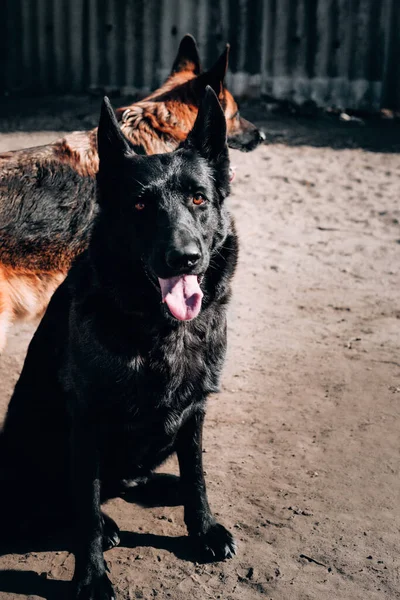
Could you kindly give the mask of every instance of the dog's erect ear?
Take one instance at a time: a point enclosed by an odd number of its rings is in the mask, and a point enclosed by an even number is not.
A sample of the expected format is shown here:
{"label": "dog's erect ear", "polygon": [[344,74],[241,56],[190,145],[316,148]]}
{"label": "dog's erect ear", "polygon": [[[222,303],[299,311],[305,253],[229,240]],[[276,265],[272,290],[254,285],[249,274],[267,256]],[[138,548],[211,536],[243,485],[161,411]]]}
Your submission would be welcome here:
{"label": "dog's erect ear", "polygon": [[222,83],[224,81],[228,67],[230,46],[231,45],[227,44],[224,51],[213,66],[207,72],[208,76],[212,79],[213,78]]}
{"label": "dog's erect ear", "polygon": [[224,51],[213,66],[207,71],[201,74],[196,80],[195,85],[204,87],[210,85],[220,99],[223,89],[223,85],[228,67],[230,45],[226,43],[226,47]]}
{"label": "dog's erect ear", "polygon": [[97,135],[98,152],[100,161],[100,166],[103,162],[114,161],[132,151],[130,144],[123,134],[119,126],[109,99],[105,96],[102,103],[101,112]]}
{"label": "dog's erect ear", "polygon": [[207,85],[204,97],[200,105],[197,117],[193,127],[186,140],[184,147],[194,148],[204,157],[211,161],[215,161],[226,153],[227,155],[226,128],[226,122],[223,110],[213,89]]}
{"label": "dog's erect ear", "polygon": [[201,73],[200,59],[196,42],[194,38],[190,34],[186,34],[181,41],[171,72],[171,75],[182,71],[190,71],[197,75]]}

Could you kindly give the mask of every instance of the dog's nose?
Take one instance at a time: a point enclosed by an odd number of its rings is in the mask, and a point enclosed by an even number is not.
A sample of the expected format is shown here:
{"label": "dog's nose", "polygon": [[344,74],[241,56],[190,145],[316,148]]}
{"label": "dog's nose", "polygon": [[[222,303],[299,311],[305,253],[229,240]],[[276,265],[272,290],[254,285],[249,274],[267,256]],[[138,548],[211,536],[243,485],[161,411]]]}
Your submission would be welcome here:
{"label": "dog's nose", "polygon": [[197,246],[194,242],[184,246],[180,248],[175,248],[167,251],[166,256],[166,261],[169,267],[176,269],[192,268],[196,266],[200,259],[201,255]]}
{"label": "dog's nose", "polygon": [[259,130],[258,132],[260,141],[262,142],[266,140],[266,135],[264,131],[263,130]]}

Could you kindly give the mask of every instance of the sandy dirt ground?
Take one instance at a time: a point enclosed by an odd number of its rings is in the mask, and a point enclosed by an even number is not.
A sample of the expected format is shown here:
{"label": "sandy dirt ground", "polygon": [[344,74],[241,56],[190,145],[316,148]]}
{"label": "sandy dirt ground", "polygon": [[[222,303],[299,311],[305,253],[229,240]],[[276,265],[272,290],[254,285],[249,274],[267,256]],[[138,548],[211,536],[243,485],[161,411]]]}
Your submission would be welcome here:
{"label": "sandy dirt ground", "polygon": [[[205,431],[205,466],[210,502],[220,521],[233,531],[238,541],[238,557],[222,563],[197,564],[188,549],[181,506],[168,506],[142,507],[118,498],[105,508],[123,530],[121,545],[105,554],[119,599],[230,600],[363,600],[400,599],[400,490],[399,461],[400,385],[400,156],[391,142],[381,142],[381,125],[319,127],[318,123],[284,120],[265,123],[269,143],[247,155],[232,151],[232,161],[238,168],[229,204],[236,217],[241,240],[241,251],[229,321],[229,353],[220,393],[210,398]],[[15,552],[5,549],[0,557],[0,600],[59,599],[67,597],[74,559],[62,544],[45,551],[40,547],[24,547]],[[3,415],[23,361],[34,326],[23,325],[13,328],[6,351],[0,359],[0,408]],[[24,133],[22,120],[18,131],[0,135],[0,150],[43,143],[58,137],[59,132],[39,131]],[[177,474],[176,460],[170,460],[161,471]],[[385,124],[387,135],[392,136],[391,124]]]}

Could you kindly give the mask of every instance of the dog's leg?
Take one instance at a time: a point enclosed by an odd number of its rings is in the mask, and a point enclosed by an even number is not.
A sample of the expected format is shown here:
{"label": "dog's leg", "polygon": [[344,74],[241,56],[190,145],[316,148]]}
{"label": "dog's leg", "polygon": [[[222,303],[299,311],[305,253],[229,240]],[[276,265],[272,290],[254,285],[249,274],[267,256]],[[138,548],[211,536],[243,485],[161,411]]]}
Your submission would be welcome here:
{"label": "dog's leg", "polygon": [[106,565],[103,555],[103,529],[104,519],[100,509],[100,493],[99,460],[95,432],[89,426],[85,428],[75,428],[71,437],[72,473],[73,492],[76,500],[77,528],[76,538],[74,583],[76,587],[76,600],[115,600],[115,595],[111,583],[106,574]]}
{"label": "dog's leg", "polygon": [[202,432],[204,417],[203,410],[194,414],[183,426],[179,432],[176,447],[179,463],[184,502],[184,518],[190,536],[195,537],[200,544],[202,551],[206,552],[209,557],[215,560],[220,560],[232,557],[236,552],[236,544],[234,538],[228,530],[217,522],[212,514],[208,503],[202,463]]}

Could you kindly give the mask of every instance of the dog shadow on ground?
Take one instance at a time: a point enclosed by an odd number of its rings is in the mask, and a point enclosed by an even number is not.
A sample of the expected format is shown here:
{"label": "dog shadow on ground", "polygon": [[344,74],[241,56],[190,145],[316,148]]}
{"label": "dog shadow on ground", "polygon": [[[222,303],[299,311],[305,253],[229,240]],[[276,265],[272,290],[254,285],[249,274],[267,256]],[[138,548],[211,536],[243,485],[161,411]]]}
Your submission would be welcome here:
{"label": "dog shadow on ground", "polygon": [[39,597],[48,600],[66,600],[71,597],[71,583],[66,581],[54,580],[47,579],[43,576],[33,571],[4,570],[0,572],[0,593],[22,594],[34,598]]}
{"label": "dog shadow on ground", "polygon": [[[47,578],[47,573],[14,569],[0,570],[0,593],[20,594],[32,597],[38,596],[47,600],[65,600],[71,596],[71,583],[67,581],[56,580]],[[177,506],[182,504],[182,498],[179,477],[166,474],[154,474],[147,482],[135,487],[125,487],[120,494],[125,501],[137,504],[147,508],[162,506]],[[72,541],[68,529],[49,535],[48,531],[43,535],[37,529],[29,535],[25,534],[21,539],[0,539],[0,556],[15,554],[22,555],[33,552],[72,551]],[[175,537],[126,531],[120,531],[120,546],[133,549],[139,547],[150,547],[167,550],[181,560],[193,562],[202,562],[191,540],[186,536]],[[203,562],[209,562],[204,557]]]}

